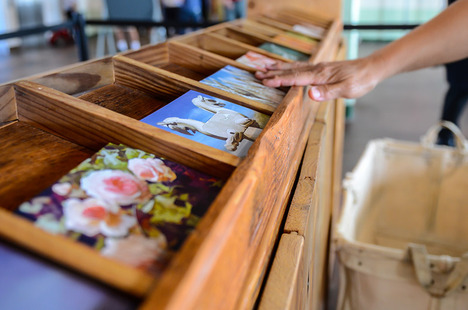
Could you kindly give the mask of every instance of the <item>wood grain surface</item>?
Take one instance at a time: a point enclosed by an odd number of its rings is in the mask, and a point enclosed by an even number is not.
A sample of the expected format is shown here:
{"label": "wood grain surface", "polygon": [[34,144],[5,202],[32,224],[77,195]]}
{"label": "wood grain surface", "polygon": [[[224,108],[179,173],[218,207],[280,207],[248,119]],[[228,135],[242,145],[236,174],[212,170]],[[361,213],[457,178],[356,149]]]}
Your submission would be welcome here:
{"label": "wood grain surface", "polygon": [[[173,42],[170,44],[171,56],[171,62],[178,63],[189,68],[204,68],[204,72],[214,72],[227,65],[231,65],[252,73],[256,71],[252,68],[236,61],[230,58],[218,55],[216,52],[206,51],[202,49],[179,42]],[[238,46],[225,46],[223,41],[213,42],[210,40],[210,44],[217,44],[217,51],[223,50],[232,54],[232,51],[235,51],[235,48],[240,49],[245,53],[241,53],[237,58],[246,53],[247,51]]]}
{"label": "wood grain surface", "polygon": [[303,267],[304,263],[303,257],[304,241],[304,237],[294,233],[292,234],[282,234],[268,278],[264,291],[263,296],[273,296],[273,298],[261,298],[258,309],[261,310],[292,310],[305,309],[305,291],[299,283],[303,282],[299,278],[306,278],[307,275]]}
{"label": "wood grain surface", "polygon": [[64,69],[40,76],[28,78],[30,80],[43,85],[57,90],[67,94],[73,95],[94,89],[106,85],[113,83],[113,73],[112,58],[105,58],[100,60],[86,62],[82,64],[76,64]]}
{"label": "wood grain surface", "polygon": [[0,87],[0,126],[5,123],[13,121],[17,119],[16,103],[14,90],[12,85],[5,85]]}
{"label": "wood grain surface", "polygon": [[164,42],[157,45],[150,45],[134,51],[132,50],[122,54],[122,55],[140,62],[155,66],[158,66],[163,64],[167,64],[169,61],[168,42]]}
{"label": "wood grain surface", "polygon": [[279,34],[283,33],[285,32],[281,29],[272,27],[265,24],[259,23],[254,20],[246,19],[239,19],[241,20],[233,21],[232,25],[251,32],[263,34],[263,35],[271,38]]}
{"label": "wood grain surface", "polygon": [[94,153],[92,151],[39,129],[19,121],[8,125],[0,129],[0,207],[10,210],[14,210],[23,202],[32,198],[52,184],[81,162]]}
{"label": "wood grain surface", "polygon": [[207,36],[221,40],[230,42],[242,47],[246,49],[247,50],[253,51],[257,53],[262,54],[271,58],[280,60],[284,62],[292,62],[292,60],[286,58],[276,54],[267,51],[257,47],[258,46],[252,45],[251,45],[228,38],[225,37],[220,34],[214,33],[208,33]]}
{"label": "wood grain surface", "polygon": [[172,44],[176,43],[180,43],[191,46],[195,48],[201,49],[211,53],[219,56],[223,56],[230,59],[236,59],[245,54],[249,49],[235,41],[231,40],[227,40],[223,37],[218,37],[203,33],[197,36],[190,37],[183,39],[179,39],[172,42]]}
{"label": "wood grain surface", "polygon": [[244,32],[240,29],[233,27],[227,26],[229,27],[222,28],[218,30],[212,32],[227,38],[229,38],[239,42],[254,46],[258,46],[268,41],[263,38],[260,38],[254,35],[249,34]]}
{"label": "wood grain surface", "polygon": [[[118,113],[135,119],[139,120],[164,106],[177,97],[164,98],[157,94],[150,95],[144,92],[121,86],[117,84],[111,84],[87,93],[77,98],[90,102]],[[182,95],[183,93],[178,94]]]}
{"label": "wood grain surface", "polygon": [[248,19],[256,19],[263,14],[272,14],[276,15],[278,12],[289,11],[299,12],[303,15],[307,16],[309,22],[318,23],[329,21],[331,19],[341,17],[341,12],[342,6],[340,0],[313,0],[315,1],[307,0],[290,0],[280,3],[269,0],[250,0],[249,2]]}
{"label": "wood grain surface", "polygon": [[243,28],[231,26],[226,28],[227,29],[231,30],[238,33],[238,35],[243,35],[246,37],[251,38],[255,38],[263,41],[263,43],[267,42],[276,44],[284,46],[289,48],[306,54],[310,54],[314,52],[315,48],[311,50],[306,49],[301,46],[287,42],[279,42],[274,38],[266,35],[251,28],[250,29],[245,27]]}

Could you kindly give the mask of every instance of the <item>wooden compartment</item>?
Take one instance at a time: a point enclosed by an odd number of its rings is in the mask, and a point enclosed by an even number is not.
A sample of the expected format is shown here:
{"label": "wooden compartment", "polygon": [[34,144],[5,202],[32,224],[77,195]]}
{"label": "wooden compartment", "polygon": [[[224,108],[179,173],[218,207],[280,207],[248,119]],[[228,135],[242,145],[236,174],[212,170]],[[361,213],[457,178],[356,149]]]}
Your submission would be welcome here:
{"label": "wooden compartment", "polygon": [[[200,81],[226,66],[231,65],[252,73],[252,69],[240,63],[218,56],[195,49],[191,49],[190,46],[170,42],[165,44],[142,49],[141,53],[133,52],[120,56],[114,57],[115,64],[116,68],[121,68],[122,80],[129,80],[129,75],[133,75],[138,81],[145,73],[152,83],[160,83],[169,89],[181,85],[185,87],[190,87],[194,90],[201,90],[207,94],[247,107],[262,113],[270,115],[275,111],[276,107],[274,104],[268,104],[225,91],[202,83]],[[155,57],[156,54],[165,57]],[[158,74],[158,78],[154,78],[155,74]],[[143,87],[149,87],[147,84]]]}
{"label": "wooden compartment", "polygon": [[248,44],[224,37],[224,36],[214,33],[203,33],[198,35],[180,38],[175,42],[171,43],[182,49],[186,50],[188,54],[196,54],[200,55],[207,54],[202,52],[203,51],[209,52],[212,57],[221,57],[226,58],[225,62],[248,71],[253,72],[256,71],[250,67],[249,67],[234,61],[249,51],[253,51],[257,53],[262,54],[273,59],[277,59],[284,62],[290,62],[292,61],[278,55]]}
{"label": "wooden compartment", "polygon": [[[266,32],[238,29],[235,23],[226,23],[156,45],[112,57],[67,67],[0,87],[0,136],[7,146],[1,150],[8,160],[0,168],[0,173],[21,172],[17,179],[10,178],[13,188],[3,178],[0,183],[4,187],[0,194],[11,199],[8,205],[0,203],[0,235],[54,260],[117,288],[145,298],[141,309],[246,309],[254,307],[261,288],[300,164],[304,149],[320,105],[308,99],[306,87],[291,87],[277,108],[205,85],[199,81],[229,64],[253,73],[251,68],[235,61],[237,56],[269,40]],[[35,195],[77,164],[109,142],[120,143],[155,154],[226,180],[225,185],[203,218],[157,281],[147,273],[106,258],[89,248],[62,237],[50,234],[11,213],[17,204]],[[270,121],[243,160],[197,143],[190,143],[181,138],[143,123],[138,120],[189,90],[199,91],[271,115]],[[329,30],[310,60],[316,64],[335,52],[340,32]],[[37,187],[22,191],[26,181]],[[52,163],[58,169],[52,173],[45,173]],[[30,169],[27,160],[35,161],[34,169]],[[23,197],[14,196],[13,191],[22,192]],[[40,157],[49,159],[51,163],[39,161]],[[18,153],[25,155],[16,159]]]}
{"label": "wooden compartment", "polygon": [[293,44],[287,43],[277,43],[273,38],[263,34],[259,32],[256,32],[239,27],[233,26],[229,26],[224,28],[218,29],[212,32],[220,35],[252,46],[257,47],[265,43],[272,43],[280,45],[297,51],[310,56],[316,51],[314,50],[308,50]]}

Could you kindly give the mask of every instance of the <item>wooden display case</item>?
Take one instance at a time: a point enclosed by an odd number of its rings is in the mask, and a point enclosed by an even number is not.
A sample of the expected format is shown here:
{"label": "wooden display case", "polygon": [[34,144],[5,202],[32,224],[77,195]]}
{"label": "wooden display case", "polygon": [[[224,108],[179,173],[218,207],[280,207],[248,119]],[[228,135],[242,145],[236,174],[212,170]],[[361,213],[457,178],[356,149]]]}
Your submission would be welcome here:
{"label": "wooden display case", "polygon": [[[257,48],[263,42],[274,42],[273,38],[286,30],[292,31],[288,11],[279,14],[224,23],[134,51],[74,65],[0,86],[0,135],[2,143],[0,154],[0,233],[2,237],[114,287],[142,298],[142,309],[251,309],[259,299],[259,308],[271,309],[280,296],[270,289],[280,283],[288,283],[297,289],[279,288],[288,295],[275,308],[282,309],[286,306],[292,309],[291,296],[296,296],[297,304],[317,305],[322,300],[329,221],[340,175],[340,148],[343,117],[342,104],[313,102],[307,97],[307,87],[291,87],[277,108],[203,84],[201,80],[227,65],[254,72],[255,70],[234,60],[249,51],[254,51],[278,60],[291,61]],[[11,212],[22,202],[32,198],[109,142],[120,143],[152,153],[225,180],[224,187],[194,231],[160,277],[155,278],[146,272],[103,257],[92,249],[64,237],[47,233]],[[272,116],[269,122],[244,159],[175,135],[138,121],[189,90],[193,90],[220,98]],[[324,35],[312,50],[300,50],[309,54],[312,63],[336,59],[339,53],[341,27],[338,19],[325,19],[302,13],[300,18],[324,28]],[[283,282],[281,262],[285,255],[292,256],[293,279]],[[302,161],[302,169],[295,187],[296,177]],[[310,280],[304,280],[304,269]],[[294,246],[294,253],[287,249]],[[265,290],[261,292],[266,278]],[[279,239],[279,248],[274,250]]]}

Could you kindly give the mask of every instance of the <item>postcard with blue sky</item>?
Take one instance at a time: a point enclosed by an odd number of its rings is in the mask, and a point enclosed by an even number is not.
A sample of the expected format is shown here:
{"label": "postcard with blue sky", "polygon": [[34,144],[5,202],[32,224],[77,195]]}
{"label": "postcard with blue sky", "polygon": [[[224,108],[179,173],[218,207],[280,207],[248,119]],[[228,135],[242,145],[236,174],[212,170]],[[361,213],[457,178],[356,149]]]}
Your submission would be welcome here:
{"label": "postcard with blue sky", "polygon": [[141,120],[143,122],[197,142],[222,150],[242,158],[245,157],[249,149],[269,120],[269,116],[245,107],[207,95],[194,91],[189,91],[175,100]]}
{"label": "postcard with blue sky", "polygon": [[228,65],[201,81],[203,83],[228,92],[242,96],[246,98],[266,104],[273,107],[277,107],[281,102],[286,93],[279,89],[267,87],[250,72]]}

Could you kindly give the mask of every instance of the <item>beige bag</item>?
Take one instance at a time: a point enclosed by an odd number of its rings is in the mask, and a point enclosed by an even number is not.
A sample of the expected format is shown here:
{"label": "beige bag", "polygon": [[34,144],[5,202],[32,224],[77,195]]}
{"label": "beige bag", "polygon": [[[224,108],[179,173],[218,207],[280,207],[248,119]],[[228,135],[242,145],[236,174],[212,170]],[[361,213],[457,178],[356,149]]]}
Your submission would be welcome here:
{"label": "beige bag", "polygon": [[[428,131],[419,144],[385,139],[370,142],[355,169],[344,180],[345,193],[342,213],[336,228],[334,240],[340,263],[340,287],[338,310],[351,309],[355,310],[416,309],[468,309],[468,145],[459,129],[453,123],[443,122]],[[442,126],[455,133],[457,148],[433,145]]]}

